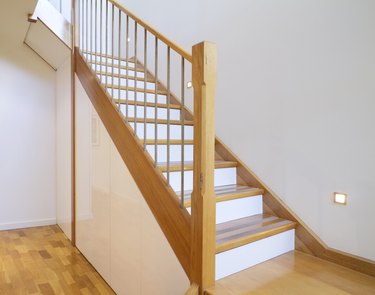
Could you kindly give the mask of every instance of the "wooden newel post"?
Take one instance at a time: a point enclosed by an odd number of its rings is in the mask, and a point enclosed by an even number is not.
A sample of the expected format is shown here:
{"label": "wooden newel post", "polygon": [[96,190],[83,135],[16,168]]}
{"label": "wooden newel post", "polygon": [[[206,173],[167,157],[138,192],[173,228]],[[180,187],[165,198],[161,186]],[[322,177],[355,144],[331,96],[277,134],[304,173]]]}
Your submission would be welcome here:
{"label": "wooden newel post", "polygon": [[192,248],[191,255],[192,277],[192,283],[196,283],[200,287],[199,294],[203,294],[203,290],[215,284],[215,259],[216,237],[216,198],[214,190],[215,141],[215,121],[214,117],[215,111],[216,67],[217,60],[216,55],[216,45],[208,42],[203,42],[193,46],[192,63],[192,70],[194,93],[194,177],[192,199]]}

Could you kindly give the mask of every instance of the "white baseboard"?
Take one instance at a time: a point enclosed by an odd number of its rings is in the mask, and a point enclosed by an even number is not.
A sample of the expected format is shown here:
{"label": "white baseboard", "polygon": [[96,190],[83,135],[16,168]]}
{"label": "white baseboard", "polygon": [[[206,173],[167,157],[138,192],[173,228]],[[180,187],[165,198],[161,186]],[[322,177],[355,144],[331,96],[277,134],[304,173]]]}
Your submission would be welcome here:
{"label": "white baseboard", "polygon": [[56,223],[56,219],[54,218],[50,218],[52,219],[42,219],[26,221],[21,222],[5,223],[0,223],[0,230],[8,230],[17,229],[35,227],[42,226],[55,225]]}

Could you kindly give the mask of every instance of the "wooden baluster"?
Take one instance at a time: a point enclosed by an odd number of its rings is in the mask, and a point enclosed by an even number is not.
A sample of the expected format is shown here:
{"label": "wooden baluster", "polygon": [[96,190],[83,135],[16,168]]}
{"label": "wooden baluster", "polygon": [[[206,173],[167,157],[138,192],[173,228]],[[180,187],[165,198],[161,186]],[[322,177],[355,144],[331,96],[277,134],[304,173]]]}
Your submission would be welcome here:
{"label": "wooden baluster", "polygon": [[192,198],[192,222],[191,275],[192,283],[198,284],[200,288],[199,294],[203,294],[204,290],[215,284],[215,258],[216,236],[216,204],[214,186],[215,135],[214,112],[216,80],[216,45],[208,42],[203,42],[193,46],[192,69],[194,93],[194,180]]}

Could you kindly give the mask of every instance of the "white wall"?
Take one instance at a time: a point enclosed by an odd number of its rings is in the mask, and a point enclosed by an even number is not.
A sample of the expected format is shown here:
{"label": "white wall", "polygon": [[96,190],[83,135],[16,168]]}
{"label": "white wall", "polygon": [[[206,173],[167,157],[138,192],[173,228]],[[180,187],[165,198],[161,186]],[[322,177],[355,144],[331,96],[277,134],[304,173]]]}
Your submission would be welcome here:
{"label": "white wall", "polygon": [[1,141],[0,154],[0,230],[56,223],[56,205],[55,154],[55,72],[29,49],[22,42],[28,26],[26,19],[27,13],[32,11],[34,3],[17,0],[15,1],[2,1],[0,5],[0,86],[0,137]]}
{"label": "white wall", "polygon": [[189,286],[189,281],[143,197],[102,123],[81,85],[77,79],[77,194],[77,247],[93,265],[114,290],[117,294],[138,295],[144,294],[163,295],[170,295],[183,294]]}
{"label": "white wall", "polygon": [[56,184],[57,188],[56,192],[57,208],[57,223],[67,236],[69,238],[71,238],[71,161],[71,80],[71,69],[70,65],[71,61],[70,58],[56,71]]}
{"label": "white wall", "polygon": [[[283,1],[273,0],[232,1],[196,0],[184,5],[177,1],[165,0],[155,2],[151,0],[133,1],[119,0],[122,4],[187,49],[192,45],[203,40],[213,41],[218,44],[217,134],[331,247],[375,260],[375,236],[367,233],[375,231],[375,200],[373,196],[375,189],[375,115],[375,2],[371,0],[287,0]],[[349,194],[348,206],[343,207],[332,204],[332,194],[335,190]]]}

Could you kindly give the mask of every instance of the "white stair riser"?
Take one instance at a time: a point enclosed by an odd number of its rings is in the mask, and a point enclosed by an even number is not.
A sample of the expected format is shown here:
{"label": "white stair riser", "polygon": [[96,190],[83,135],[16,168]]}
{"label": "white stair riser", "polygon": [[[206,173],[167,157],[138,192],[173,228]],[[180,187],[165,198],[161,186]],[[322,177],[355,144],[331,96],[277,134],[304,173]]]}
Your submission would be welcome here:
{"label": "white stair riser", "polygon": [[[236,168],[220,168],[215,170],[215,177],[214,181],[216,186],[227,185],[235,184],[237,179]],[[170,185],[176,192],[181,191],[181,171],[177,172],[170,172]],[[184,171],[184,190],[193,190],[193,171]],[[163,174],[167,177],[166,173]]]}
{"label": "white stair riser", "polygon": [[[181,138],[181,125],[170,125],[170,139],[175,139],[180,140]],[[167,139],[167,125],[165,124],[158,124],[157,131],[157,139]],[[147,123],[146,126],[146,138],[149,139],[155,139],[155,124],[151,123]],[[186,126],[184,127],[185,133],[185,139],[188,140],[192,140],[193,138],[193,126]],[[142,123],[136,123],[137,127],[137,136],[141,139],[145,138],[144,137],[144,124]],[[134,123],[130,123],[131,126],[134,130]]]}
{"label": "white stair riser", "polygon": [[[233,220],[251,216],[263,213],[262,195],[257,196],[253,196],[245,198],[231,200],[223,202],[217,202],[216,207],[216,224],[222,223]],[[191,215],[191,206],[187,210]]]}
{"label": "white stair riser", "polygon": [[[180,110],[174,109],[170,109],[170,120],[180,120]],[[166,120],[168,116],[168,112],[166,108],[158,108],[158,119],[161,119]],[[155,109],[157,108],[151,107],[146,107],[146,118],[153,119],[155,119]],[[144,118],[144,112],[145,108],[142,106],[137,106],[136,108],[137,114],[137,118]],[[135,106],[133,105],[128,105],[128,115],[131,119],[135,117]],[[120,108],[122,113],[126,116],[126,105],[122,104]]]}
{"label": "white stair riser", "polygon": [[258,195],[260,196],[255,196],[226,201],[217,203],[216,210],[216,224],[221,223],[254,215],[263,213],[263,195]]}
{"label": "white stair riser", "polygon": [[[88,59],[91,63],[91,59],[94,63],[95,61],[99,63],[99,62],[108,63],[112,64],[112,58],[109,57],[107,58],[103,56],[102,57],[99,55],[92,55],[92,56],[89,54],[84,54],[84,57],[87,57],[88,55]],[[117,65],[118,67],[118,58],[117,60],[116,57],[113,60],[113,62],[115,66]],[[135,65],[135,63],[129,61],[128,64],[129,67],[134,67]],[[127,65],[126,61],[122,60],[121,63],[122,66],[127,66]]]}
{"label": "white stair riser", "polygon": [[[136,81],[132,79],[128,79],[128,87],[134,87],[135,85],[136,84],[138,86],[135,88],[144,89],[144,81],[138,81],[135,83]],[[100,75],[98,74],[99,79],[101,78],[101,80],[103,84],[107,83],[108,84],[112,84],[112,76],[110,75],[106,75],[108,76],[102,75],[100,78]],[[151,90],[155,90],[155,83],[147,82],[146,85],[146,89]],[[113,78],[114,82],[115,88],[118,87],[119,84],[119,79],[116,77]],[[120,80],[121,81],[121,85],[122,87],[126,87],[126,79],[122,78]]]}
{"label": "white stair riser", "polygon": [[[119,71],[118,67],[113,67],[113,72],[111,66],[107,66],[96,64],[91,64],[91,68],[95,71],[99,71],[109,74],[107,75],[112,75],[112,71],[114,75],[118,75]],[[123,68],[121,68],[120,71],[120,75],[136,76],[135,75],[135,71],[133,70],[127,70]],[[142,78],[144,78],[144,73],[142,72],[137,71],[137,77]]]}
{"label": "white stair riser", "polygon": [[[157,98],[157,103],[164,104],[166,104],[166,100],[167,100],[165,95],[158,94],[156,98],[154,93],[146,93],[146,102],[154,102]],[[113,96],[112,93],[112,88],[107,88],[108,93],[115,99],[115,100],[119,98],[119,91],[114,86],[113,92]],[[136,96],[137,96],[136,102],[137,101],[144,102],[144,92],[140,92],[138,91]],[[129,91],[128,89],[128,100],[135,100],[135,92],[133,91]],[[120,99],[126,99],[126,90],[120,90]]]}
{"label": "white stair riser", "polygon": [[[176,161],[181,162],[181,145],[170,145],[170,161]],[[157,161],[160,162],[167,162],[167,145],[158,145],[157,150],[158,152],[157,157]],[[184,157],[185,161],[193,161],[193,145],[185,145],[184,152]],[[153,145],[147,145],[147,150],[150,154],[155,161],[155,146]]]}
{"label": "white stair riser", "polygon": [[255,242],[220,253],[216,255],[216,280],[220,279],[258,264],[288,252],[294,250],[295,246],[295,231],[293,229]]}

